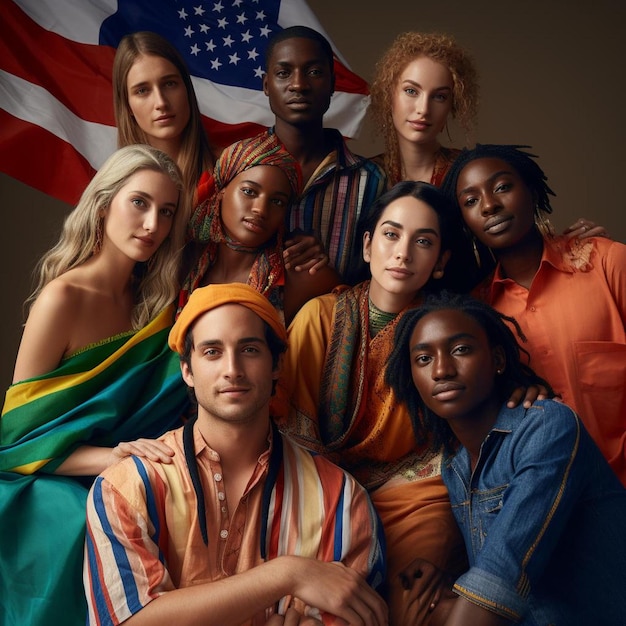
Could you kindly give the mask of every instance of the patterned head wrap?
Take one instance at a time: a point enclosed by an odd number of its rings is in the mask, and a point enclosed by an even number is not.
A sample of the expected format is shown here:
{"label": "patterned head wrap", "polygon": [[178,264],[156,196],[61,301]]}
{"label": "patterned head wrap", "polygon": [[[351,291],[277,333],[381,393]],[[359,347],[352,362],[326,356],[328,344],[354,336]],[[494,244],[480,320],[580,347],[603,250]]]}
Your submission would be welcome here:
{"label": "patterned head wrap", "polygon": [[216,163],[213,176],[209,178],[208,187],[203,193],[208,195],[207,199],[196,208],[190,220],[188,236],[190,240],[206,244],[198,261],[189,273],[180,292],[178,314],[215,260],[218,246],[223,243],[236,250],[258,253],[247,283],[268,297],[273,288],[284,283],[282,232],[278,232],[266,245],[259,249],[250,249],[235,241],[224,231],[221,216],[222,190],[240,173],[253,167],[267,165],[280,167],[288,178],[294,199],[300,193],[302,182],[301,170],[299,164],[285,149],[274,134],[268,134],[236,142],[224,150]]}
{"label": "patterned head wrap", "polygon": [[239,304],[249,309],[266,322],[283,342],[287,343],[287,335],[286,330],[275,308],[268,299],[251,287],[242,283],[232,283],[228,284],[213,284],[194,290],[170,332],[168,341],[170,348],[180,354],[184,352],[185,339],[189,329],[200,316],[209,311],[225,304]]}

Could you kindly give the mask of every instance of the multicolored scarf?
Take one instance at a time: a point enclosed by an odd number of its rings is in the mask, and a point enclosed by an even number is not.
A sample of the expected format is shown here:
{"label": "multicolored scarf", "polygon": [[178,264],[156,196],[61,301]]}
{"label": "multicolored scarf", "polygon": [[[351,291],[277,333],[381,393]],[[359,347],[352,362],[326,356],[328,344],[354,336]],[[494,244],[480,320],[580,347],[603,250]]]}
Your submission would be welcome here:
{"label": "multicolored scarf", "polygon": [[287,177],[291,186],[293,199],[299,194],[302,183],[300,166],[278,141],[273,133],[262,140],[254,138],[236,142],[224,150],[216,163],[213,175],[208,182],[207,199],[196,208],[190,220],[188,235],[189,240],[205,245],[199,258],[185,280],[179,295],[177,316],[187,301],[192,291],[198,287],[207,271],[215,262],[220,244],[225,244],[235,250],[257,254],[248,279],[248,284],[269,298],[277,308],[282,309],[282,302],[276,288],[284,284],[283,244],[281,231],[261,248],[251,249],[230,238],[224,229],[221,217],[223,190],[240,173],[255,166],[268,165],[280,167]]}
{"label": "multicolored scarf", "polygon": [[[340,449],[343,441],[363,412],[368,410],[367,403],[363,401],[367,376],[368,353],[370,349],[369,314],[369,281],[365,281],[354,287],[338,294],[331,331],[323,369],[324,374],[321,382],[318,421],[322,442],[328,451]],[[402,311],[387,325],[386,329],[394,327],[402,316]],[[416,299],[411,306],[415,306],[420,300]]]}

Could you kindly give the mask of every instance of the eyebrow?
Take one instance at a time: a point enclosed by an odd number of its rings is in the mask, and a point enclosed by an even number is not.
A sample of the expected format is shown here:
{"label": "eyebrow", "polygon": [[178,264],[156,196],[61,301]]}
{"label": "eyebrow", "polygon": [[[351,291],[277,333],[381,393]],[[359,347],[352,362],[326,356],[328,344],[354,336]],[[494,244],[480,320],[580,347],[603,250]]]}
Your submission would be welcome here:
{"label": "eyebrow", "polygon": [[[253,343],[258,344],[266,344],[265,339],[254,336],[249,337],[244,337],[237,340],[237,345],[241,345]],[[223,346],[224,342],[220,339],[207,339],[196,344],[196,347],[200,348],[202,347],[219,346]]]}
{"label": "eyebrow", "polygon": [[[445,340],[449,343],[453,343],[461,339],[476,339],[476,336],[470,333],[458,333],[449,337]],[[431,344],[427,343],[418,343],[411,347],[410,350],[411,353],[429,348]]]}
{"label": "eyebrow", "polygon": [[[142,190],[130,190],[128,194],[132,195],[134,194],[139,195],[153,202],[154,202],[154,197],[149,193]],[[177,209],[178,203],[167,202],[160,206],[169,206]]]}
{"label": "eyebrow", "polygon": [[[240,181],[240,184],[247,184],[256,188],[261,188],[262,184],[256,181],[244,179],[245,180]],[[289,197],[290,199],[290,194],[280,191],[278,191],[274,192],[278,195],[281,195],[288,199]],[[274,166],[269,166],[272,167]]]}
{"label": "eyebrow", "polygon": [[[174,78],[181,78],[180,74],[176,73],[172,73],[158,77],[158,81],[168,80]],[[129,86],[129,90],[146,84],[149,84],[154,81],[148,80],[143,80]]]}
{"label": "eyebrow", "polygon": [[[416,229],[414,234],[431,234],[439,238],[439,233],[435,229],[429,228],[420,228]],[[400,230],[405,230],[403,225],[392,220],[386,220],[380,223],[381,226],[385,225],[389,225],[394,227]]]}
{"label": "eyebrow", "polygon": [[[510,170],[501,170],[489,176],[486,180],[488,182],[492,182],[500,176],[507,174],[512,175],[515,173]],[[457,193],[457,197],[463,194],[473,190],[476,186],[470,186],[461,190]]]}
{"label": "eyebrow", "polygon": [[[418,82],[408,78],[401,81],[404,83],[408,83],[415,86],[422,88],[422,85]],[[452,87],[451,87],[445,85],[438,87],[437,87],[432,90],[435,91],[439,91],[443,90],[448,91],[452,91]]]}

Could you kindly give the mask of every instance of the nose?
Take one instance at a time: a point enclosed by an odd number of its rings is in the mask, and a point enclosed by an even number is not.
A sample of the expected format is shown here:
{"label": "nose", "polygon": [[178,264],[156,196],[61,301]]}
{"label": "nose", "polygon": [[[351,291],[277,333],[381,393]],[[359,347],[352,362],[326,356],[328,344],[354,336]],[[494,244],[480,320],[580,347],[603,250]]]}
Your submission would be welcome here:
{"label": "nose", "polygon": [[481,209],[483,215],[490,215],[498,212],[501,208],[501,204],[497,195],[493,193],[486,193],[484,196]]}
{"label": "nose", "polygon": [[290,90],[299,92],[304,91],[308,89],[308,81],[306,71],[298,69],[293,71],[291,77]]}
{"label": "nose", "polygon": [[252,212],[259,217],[266,218],[269,212],[269,205],[268,200],[259,195],[256,200],[252,208]]}
{"label": "nose", "polygon": [[439,380],[448,379],[454,377],[456,373],[453,360],[449,354],[443,352],[436,355],[433,362],[432,375],[433,380]]}
{"label": "nose", "polygon": [[241,366],[241,361],[238,352],[234,351],[228,351],[225,356],[226,357],[224,361],[225,367],[223,374],[225,379],[232,381],[242,378],[243,374]]}
{"label": "nose", "polygon": [[405,237],[398,240],[395,250],[395,255],[396,259],[400,260],[406,263],[410,262],[412,259],[412,246],[410,238]]}
{"label": "nose", "polygon": [[158,225],[158,212],[156,208],[151,210],[146,211],[144,215],[143,227],[147,232],[152,233],[156,232]]}
{"label": "nose", "polygon": [[154,98],[155,108],[160,109],[164,109],[167,105],[167,99],[162,89],[158,87],[153,90]]}
{"label": "nose", "polygon": [[429,111],[429,99],[425,93],[421,93],[417,98],[416,105],[417,113],[420,115],[427,115]]}

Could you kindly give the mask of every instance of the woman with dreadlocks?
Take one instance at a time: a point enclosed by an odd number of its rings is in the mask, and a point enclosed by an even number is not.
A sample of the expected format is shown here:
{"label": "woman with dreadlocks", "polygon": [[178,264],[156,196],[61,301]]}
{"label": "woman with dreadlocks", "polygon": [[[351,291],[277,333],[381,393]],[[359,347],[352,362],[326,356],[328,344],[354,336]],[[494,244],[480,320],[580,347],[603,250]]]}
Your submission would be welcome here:
{"label": "woman with dreadlocks", "polygon": [[475,294],[501,312],[517,320],[528,340],[529,363],[539,375],[548,380],[557,394],[577,412],[618,477],[626,483],[626,245],[605,238],[571,239],[553,234],[546,216],[552,212],[549,196],[554,194],[547,184],[547,177],[529,153],[522,150],[525,146],[477,145],[474,149],[463,151],[453,165],[444,182],[443,191],[454,202],[465,224],[479,265],[492,254],[497,263],[496,269],[477,289]]}
{"label": "woman with dreadlocks", "polygon": [[[544,382],[520,359],[520,348],[508,324],[514,323],[483,302],[445,292],[428,298],[420,307],[407,312],[399,323],[395,335],[395,347],[387,367],[387,380],[399,400],[407,405],[417,435],[429,436],[444,449],[442,476],[449,493],[454,515],[463,535],[471,568],[456,580],[451,596],[439,603],[433,614],[438,624],[488,626],[514,623],[530,626],[541,624],[621,624],[626,614],[626,594],[622,585],[626,571],[626,490],[622,487],[574,412],[564,404],[548,399],[533,402],[533,406],[511,408],[505,404],[512,388]],[[404,624],[413,624],[421,609],[408,592]]]}

